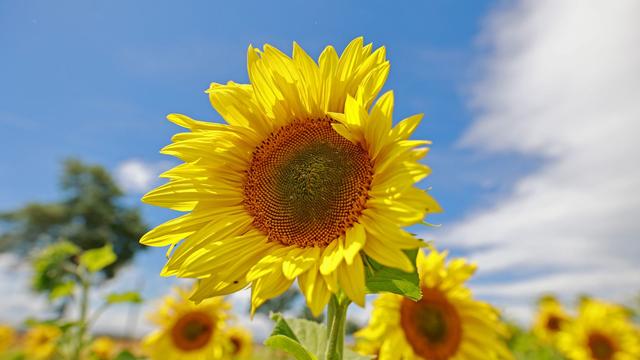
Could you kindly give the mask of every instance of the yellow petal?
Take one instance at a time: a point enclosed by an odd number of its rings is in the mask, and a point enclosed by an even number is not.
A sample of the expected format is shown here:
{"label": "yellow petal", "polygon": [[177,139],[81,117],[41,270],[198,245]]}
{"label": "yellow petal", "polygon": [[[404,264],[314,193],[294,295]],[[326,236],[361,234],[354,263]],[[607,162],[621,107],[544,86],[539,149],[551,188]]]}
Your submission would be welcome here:
{"label": "yellow petal", "polygon": [[423,242],[417,239],[412,235],[406,231],[400,228],[393,222],[375,209],[366,209],[361,217],[360,221],[364,225],[366,232],[378,240],[383,242],[391,247],[395,247],[399,249],[411,249],[424,246]]}
{"label": "yellow petal", "polygon": [[294,250],[290,250],[284,257],[282,264],[282,271],[285,277],[289,279],[293,279],[307,270],[318,261],[321,252],[320,248],[314,247],[310,248],[299,248]]}
{"label": "yellow petal", "polygon": [[225,130],[225,126],[220,124],[213,123],[195,120],[185,115],[172,113],[172,114],[167,115],[167,119],[172,122],[178,125],[191,130]]}
{"label": "yellow petal", "polygon": [[384,241],[375,238],[372,236],[367,238],[367,241],[364,247],[364,252],[380,264],[402,270],[406,272],[413,272],[414,269],[413,265],[406,255],[399,249],[395,247],[387,245]]}
{"label": "yellow petal", "polygon": [[334,271],[330,273],[325,275],[326,274],[321,274],[324,280],[329,291],[333,293],[337,293],[340,289],[338,285],[338,278],[337,273],[338,272]]}
{"label": "yellow petal", "polygon": [[285,278],[281,272],[274,272],[253,282],[252,287],[251,316],[254,315],[257,308],[266,301],[270,299],[278,296],[287,290],[291,285],[293,281]]}
{"label": "yellow petal", "polygon": [[276,250],[264,255],[264,257],[255,264],[248,273],[246,277],[248,281],[253,281],[265,276],[273,272],[277,271],[281,271],[282,264],[283,260],[283,256],[290,250],[285,247],[281,247]]}
{"label": "yellow petal", "polygon": [[360,306],[364,307],[365,303],[365,280],[364,269],[361,257],[357,256],[351,265],[349,265],[343,262],[337,272],[340,286],[348,297],[354,302]]}
{"label": "yellow petal", "polygon": [[247,286],[247,282],[242,275],[234,279],[223,279],[216,277],[211,277],[198,281],[196,289],[190,298],[193,302],[199,303],[205,299],[217,296],[222,296],[231,294],[240,290]]}
{"label": "yellow petal", "polygon": [[392,130],[391,137],[399,139],[408,139],[412,134],[415,130],[423,118],[424,114],[416,114],[404,119],[397,124]]}
{"label": "yellow petal", "polygon": [[314,316],[319,316],[322,312],[330,299],[331,293],[327,287],[325,281],[318,271],[318,266],[314,266],[308,271],[302,274],[298,278],[300,288],[305,297],[307,305]]}
{"label": "yellow petal", "polygon": [[351,228],[347,230],[345,235],[344,256],[345,261],[348,265],[352,265],[355,257],[357,256],[364,245],[366,240],[366,236],[365,231],[363,225],[359,223],[355,223]]}
{"label": "yellow petal", "polygon": [[179,211],[191,211],[197,204],[201,200],[209,200],[218,199],[228,205],[238,204],[242,202],[242,194],[239,190],[225,189],[203,182],[199,182],[191,180],[179,180],[172,181],[148,192],[141,200],[148,204],[164,207]]}
{"label": "yellow petal", "polygon": [[325,249],[322,255],[321,263],[320,268],[320,272],[324,275],[328,274],[334,271],[338,266],[344,257],[343,250],[343,235],[341,237],[335,240],[328,245]]}
{"label": "yellow petal", "polygon": [[207,211],[201,211],[197,212],[193,212],[168,221],[160,225],[148,232],[140,239],[140,243],[144,245],[161,247],[177,243],[203,227],[211,221],[212,216],[215,216],[215,212]]}

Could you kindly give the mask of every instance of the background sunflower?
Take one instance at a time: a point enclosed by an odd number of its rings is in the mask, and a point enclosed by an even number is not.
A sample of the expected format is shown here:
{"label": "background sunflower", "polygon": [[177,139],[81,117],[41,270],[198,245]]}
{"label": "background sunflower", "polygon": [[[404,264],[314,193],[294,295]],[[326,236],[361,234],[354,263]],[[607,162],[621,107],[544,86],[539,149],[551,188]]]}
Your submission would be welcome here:
{"label": "background sunflower", "polygon": [[576,319],[563,328],[558,336],[558,347],[569,359],[576,360],[631,360],[640,358],[640,334],[637,327],[631,321],[630,312],[618,305],[604,302],[593,299],[584,299],[580,305],[578,315]]}
{"label": "background sunflower", "polygon": [[511,359],[512,356],[505,346],[504,339],[508,334],[506,327],[499,319],[497,311],[486,303],[473,299],[470,290],[463,285],[475,272],[476,266],[468,263],[462,259],[456,259],[446,262],[447,251],[440,253],[434,249],[427,256],[420,252],[418,256],[418,265],[423,297],[417,302],[392,294],[382,294],[374,302],[374,307],[371,319],[366,327],[356,332],[357,348],[364,354],[376,355],[379,360],[394,359],[433,359],[437,360],[454,359]]}
{"label": "background sunflower", "polygon": [[223,332],[226,327],[225,323],[228,317],[229,304],[221,298],[211,298],[196,305],[188,299],[191,292],[177,287],[176,294],[165,297],[164,302],[150,318],[159,327],[156,331],[148,335],[143,341],[143,347],[151,359],[174,360],[182,359],[187,360],[210,360],[223,359],[225,355],[226,338]]}

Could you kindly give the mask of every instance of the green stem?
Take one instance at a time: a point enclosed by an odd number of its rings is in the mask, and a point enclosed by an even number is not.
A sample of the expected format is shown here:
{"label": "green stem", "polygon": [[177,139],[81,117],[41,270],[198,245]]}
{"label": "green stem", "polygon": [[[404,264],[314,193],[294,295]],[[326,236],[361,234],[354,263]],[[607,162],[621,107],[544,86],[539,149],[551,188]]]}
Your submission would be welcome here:
{"label": "green stem", "polygon": [[90,283],[86,271],[80,270],[79,275],[81,285],[80,304],[80,316],[78,322],[78,326],[77,341],[74,353],[73,360],[80,360],[85,343],[85,339],[87,328],[89,300],[89,291]]}
{"label": "green stem", "polygon": [[332,295],[329,305],[327,317],[328,341],[325,357],[326,360],[342,360],[343,356],[346,317],[347,311],[350,301],[345,295],[341,293],[337,295]]}

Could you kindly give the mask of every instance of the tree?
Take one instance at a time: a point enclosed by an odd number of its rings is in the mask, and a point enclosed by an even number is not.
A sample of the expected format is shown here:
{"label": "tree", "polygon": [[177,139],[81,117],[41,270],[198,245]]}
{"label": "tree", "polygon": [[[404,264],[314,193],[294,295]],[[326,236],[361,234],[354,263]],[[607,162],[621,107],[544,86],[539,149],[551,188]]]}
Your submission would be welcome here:
{"label": "tree", "polygon": [[144,248],[137,240],[147,231],[147,225],[143,222],[139,209],[125,206],[122,202],[123,194],[107,171],[99,165],[89,165],[75,159],[70,159],[64,162],[64,171],[61,181],[62,201],[47,203],[31,203],[13,211],[0,214],[0,251],[12,251],[23,255],[35,247],[41,247],[62,239],[66,240],[84,250],[95,249],[111,243],[118,260],[103,270],[108,277],[113,276],[118,267],[130,260],[136,252]]}

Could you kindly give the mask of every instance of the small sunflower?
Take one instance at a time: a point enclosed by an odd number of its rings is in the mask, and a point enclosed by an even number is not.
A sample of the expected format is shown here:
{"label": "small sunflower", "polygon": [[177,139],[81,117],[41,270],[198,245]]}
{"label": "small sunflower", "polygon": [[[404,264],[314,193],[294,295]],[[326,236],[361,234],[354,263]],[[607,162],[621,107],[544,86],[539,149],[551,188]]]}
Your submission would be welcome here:
{"label": "small sunflower", "polygon": [[628,311],[617,305],[591,299],[587,299],[581,303],[578,316],[575,320],[563,328],[558,336],[558,347],[567,357],[573,360],[635,360],[640,359],[640,341],[637,328],[631,322]]}
{"label": "small sunflower", "polygon": [[340,57],[331,45],[323,51],[317,63],[295,43],[292,58],[268,44],[261,51],[250,46],[248,50],[248,73],[251,84],[211,84],[208,93],[212,105],[227,123],[222,124],[199,121],[177,114],[168,115],[169,120],[192,131],[176,135],[162,153],[179,157],[184,163],[163,174],[170,181],[144,195],[143,202],[189,213],[158,226],[142,237],[141,243],[151,246],[176,246],[161,275],[201,279],[193,300],[229,294],[249,286],[252,290],[252,312],[265,301],[285,292],[296,279],[313,314],[318,315],[327,304],[332,293],[342,289],[351,300],[363,307],[365,299],[364,268],[361,254],[365,254],[381,264],[411,272],[414,266],[401,250],[416,248],[424,244],[401,228],[423,222],[425,215],[441,210],[438,205],[425,191],[413,186],[430,173],[430,169],[419,162],[426,154],[429,141],[408,140],[422,119],[422,115],[411,116],[392,127],[393,93],[387,92],[372,106],[386,79],[389,69],[384,47],[375,49],[358,37],[348,45]]}
{"label": "small sunflower", "polygon": [[512,358],[506,347],[503,338],[508,335],[505,325],[500,322],[497,311],[488,304],[473,299],[470,290],[464,286],[464,282],[475,272],[476,266],[461,259],[455,259],[446,264],[445,259],[448,253],[433,250],[426,257],[421,251],[418,256],[418,268],[423,295],[422,299],[416,302],[395,294],[381,294],[374,302],[374,307],[370,322],[367,326],[356,333],[357,349],[365,354],[378,355],[379,360],[398,359],[423,359],[430,360],[463,359],[467,360],[508,359]]}
{"label": "small sunflower", "polygon": [[8,350],[12,346],[15,341],[16,337],[16,332],[12,327],[8,325],[0,324],[0,354],[1,354]]}
{"label": "small sunflower", "polygon": [[533,327],[533,332],[538,338],[547,343],[553,344],[557,340],[557,336],[562,327],[570,321],[570,318],[563,307],[557,299],[551,296],[547,296],[540,299],[538,305],[538,310]]}
{"label": "small sunflower", "polygon": [[41,324],[33,327],[26,332],[24,343],[25,353],[28,359],[41,360],[45,360],[52,359],[57,349],[59,340],[62,335],[62,331],[56,326],[45,324]]}
{"label": "small sunflower", "polygon": [[233,327],[226,330],[226,336],[228,340],[229,349],[228,351],[230,359],[246,359],[250,357],[253,351],[253,342],[252,338],[251,333],[243,328],[239,327]]}
{"label": "small sunflower", "polygon": [[115,352],[115,348],[116,344],[110,337],[102,336],[95,339],[94,340],[91,345],[90,350],[93,355],[96,359],[103,360],[109,360],[114,356]]}
{"label": "small sunflower", "polygon": [[158,330],[147,336],[143,341],[143,347],[152,360],[209,360],[222,359],[224,355],[224,325],[227,318],[230,305],[219,297],[208,299],[196,305],[189,298],[190,293],[183,289],[176,289],[177,296],[166,296],[163,304],[151,318],[154,323],[159,326]]}

